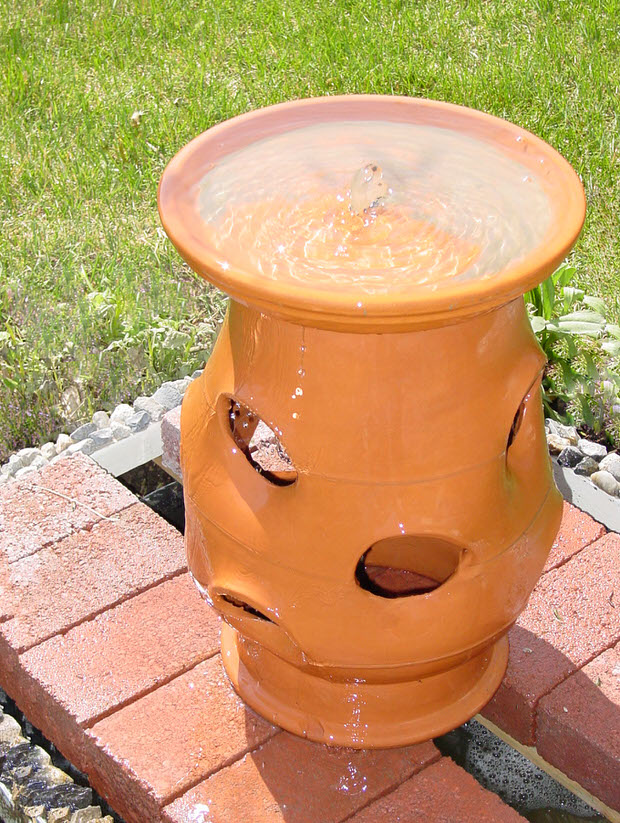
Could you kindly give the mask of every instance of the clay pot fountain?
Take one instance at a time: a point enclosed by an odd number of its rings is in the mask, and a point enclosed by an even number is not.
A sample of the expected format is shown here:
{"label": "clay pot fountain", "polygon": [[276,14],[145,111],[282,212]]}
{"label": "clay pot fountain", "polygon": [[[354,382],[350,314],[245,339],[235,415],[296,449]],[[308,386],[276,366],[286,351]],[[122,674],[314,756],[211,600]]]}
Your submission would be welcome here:
{"label": "clay pot fountain", "polygon": [[[553,271],[569,251],[583,224],[585,205],[582,187],[571,166],[546,143],[508,122],[469,109],[419,99],[353,96],[298,101],[259,110],[213,127],[182,149],[166,168],[159,190],[160,215],[169,237],[192,268],[231,296],[227,317],[203,375],[189,388],[182,407],[181,444],[189,567],[201,591],[222,615],[222,658],[235,690],[259,713],[288,730],[325,743],[363,747],[395,746],[431,738],[463,723],[490,699],[505,672],[508,651],[507,632],[523,608],[540,574],[560,522],[561,498],[553,483],[544,433],[540,386],[544,357],[532,333],[521,296]],[[270,428],[282,463],[261,469],[250,443],[260,422]]]}

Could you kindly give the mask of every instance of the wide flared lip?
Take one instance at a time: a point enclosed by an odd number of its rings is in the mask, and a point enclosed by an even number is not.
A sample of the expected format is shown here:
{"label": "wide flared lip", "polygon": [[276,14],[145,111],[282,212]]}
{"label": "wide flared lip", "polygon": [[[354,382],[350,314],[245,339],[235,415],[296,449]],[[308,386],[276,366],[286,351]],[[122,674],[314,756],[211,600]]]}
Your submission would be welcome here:
{"label": "wide flared lip", "polygon": [[[571,165],[545,141],[508,121],[477,110],[440,101],[385,95],[347,95],[300,99],[266,107],[234,117],[208,129],[183,147],[168,164],[159,183],[158,208],[164,229],[181,255],[193,270],[238,301],[292,321],[325,328],[360,331],[403,330],[421,325],[430,326],[457,320],[511,301],[537,285],[558,267],[572,247],[584,223],[586,203],[582,183]],[[222,157],[267,137],[321,122],[375,120],[431,125],[484,140],[529,168],[547,195],[552,213],[546,233],[536,247],[491,276],[442,284],[436,289],[418,286],[362,296],[363,300],[346,290],[330,291],[307,282],[272,279],[230,263],[204,239],[204,223],[197,206],[201,180]]]}

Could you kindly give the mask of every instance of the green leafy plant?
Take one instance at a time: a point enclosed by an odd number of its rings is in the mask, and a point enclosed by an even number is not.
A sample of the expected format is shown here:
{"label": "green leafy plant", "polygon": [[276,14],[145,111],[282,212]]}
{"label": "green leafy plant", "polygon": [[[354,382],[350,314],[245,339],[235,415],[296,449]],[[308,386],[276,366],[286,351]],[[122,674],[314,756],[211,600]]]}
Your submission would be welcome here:
{"label": "green leafy plant", "polygon": [[583,290],[571,285],[576,273],[575,267],[564,265],[536,288],[526,293],[524,298],[533,329],[548,360],[543,381],[543,401],[547,416],[566,422],[584,426],[597,434],[605,432],[612,441],[618,438],[617,423],[614,419],[620,411],[620,376],[616,367],[620,353],[620,326],[608,322],[606,304],[602,298],[587,295]]}

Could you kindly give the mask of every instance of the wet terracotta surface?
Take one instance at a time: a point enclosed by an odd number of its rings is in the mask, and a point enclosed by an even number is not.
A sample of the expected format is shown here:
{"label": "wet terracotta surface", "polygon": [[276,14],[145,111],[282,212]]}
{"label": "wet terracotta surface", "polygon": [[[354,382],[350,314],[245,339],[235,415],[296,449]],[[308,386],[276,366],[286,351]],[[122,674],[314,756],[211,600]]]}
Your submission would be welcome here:
{"label": "wet terracotta surface", "polygon": [[[201,589],[226,621],[222,635],[223,663],[236,691],[260,714],[289,731],[331,745],[386,747],[422,741],[462,724],[487,702],[502,680],[508,653],[505,634],[524,607],[541,572],[561,520],[561,499],[552,479],[543,426],[540,381],[544,361],[519,295],[547,274],[574,242],[584,218],[584,191],[572,168],[550,147],[512,125],[470,110],[413,99],[353,97],[298,102],[264,109],[208,131],[179,152],[164,172],[159,191],[160,215],[169,236],[191,267],[232,296],[225,322],[203,374],[186,392],[181,415],[181,468],[184,480],[188,564]],[[204,219],[209,168],[225,168],[229,153],[270,136],[302,132],[302,125],[357,120],[439,126],[454,138],[483,140],[487,157],[497,151],[544,193],[546,232],[535,248],[500,264],[500,270],[459,280],[488,249],[470,237],[416,218],[417,201],[366,198],[366,209],[354,209],[356,178],[379,166],[365,166],[351,184],[350,203],[338,191],[307,193],[289,208],[287,196],[225,203],[220,223]],[[274,431],[292,469],[256,466],[249,443],[259,420]],[[264,228],[275,215],[281,257],[254,255]],[[388,184],[377,177],[366,182],[388,193]],[[397,281],[401,268],[412,277]],[[289,157],[279,157],[281,174]]]}
{"label": "wet terracotta surface", "polygon": [[[75,611],[62,611],[66,625],[55,624],[54,638],[20,655],[13,649],[10,666],[6,644],[0,645],[0,684],[26,709],[36,696],[41,731],[76,763],[80,764],[114,804],[122,805],[127,823],[157,823],[162,819],[185,823],[228,823],[235,796],[232,819],[252,818],[281,821],[307,810],[306,823],[325,823],[318,809],[362,809],[373,820],[385,820],[385,808],[399,811],[412,793],[412,808],[430,808],[451,815],[451,796],[459,797],[464,816],[477,808],[482,821],[490,808],[497,820],[514,819],[514,814],[483,790],[453,764],[416,786],[433,761],[434,751],[430,744],[403,749],[348,753],[349,760],[337,749],[326,749],[287,736],[291,746],[275,747],[273,759],[265,759],[287,778],[279,783],[271,770],[260,771],[255,753],[273,744],[258,742],[247,758],[248,730],[239,726],[239,702],[230,694],[226,699],[218,676],[209,685],[214,695],[200,694],[195,703],[188,694],[191,674],[203,664],[178,677],[172,667],[190,668],[195,662],[196,642],[204,635],[206,651],[212,650],[212,612],[204,604],[204,624],[189,627],[185,617],[195,613],[185,576],[158,585],[161,565],[169,555],[171,531],[153,514],[142,520],[141,539],[150,551],[151,588],[142,593],[128,593],[126,602],[103,611],[100,617],[93,617],[88,590],[83,593],[81,626],[71,629]],[[615,773],[617,758],[611,733],[620,708],[614,686],[616,661],[606,650],[610,634],[591,633],[595,659],[578,681],[579,670],[550,692],[567,689],[557,702],[542,695],[541,735],[546,735],[545,756],[596,794]],[[104,711],[93,684],[95,676],[105,682],[110,749],[94,744],[84,725],[89,703]],[[372,764],[373,787],[384,787],[385,799],[369,804],[362,783],[352,781],[360,764]],[[83,529],[69,544],[76,569],[88,562],[89,532]],[[601,586],[585,575],[580,585],[583,596],[581,608],[599,616],[597,593],[589,606],[588,592]],[[545,641],[538,668],[553,668],[555,635]],[[334,794],[334,782],[361,790],[348,804]],[[77,653],[89,636],[100,647],[101,660]],[[508,705],[495,721],[511,734],[515,708]],[[223,816],[210,817],[206,810],[216,783]],[[120,731],[126,717],[130,728],[138,728],[142,747],[132,748],[129,735]],[[105,573],[101,582],[110,586],[109,596],[96,600],[113,602],[117,595],[117,580]],[[180,778],[169,805],[160,810],[158,797]],[[218,757],[230,764],[202,779],[205,764],[217,762]],[[117,531],[106,531],[111,557],[119,550]],[[94,464],[90,466],[101,482],[120,485]],[[527,669],[523,684],[513,679],[513,694],[526,687],[533,670]],[[60,489],[71,482],[71,466],[66,465],[67,476],[54,479]],[[393,798],[395,773],[408,790]],[[22,609],[39,611],[39,601],[28,599],[21,602]],[[153,609],[162,613],[161,625],[151,632]],[[186,633],[176,652],[170,651],[172,639]],[[302,799],[290,787],[310,787]],[[89,557],[93,566],[101,563],[98,549]],[[576,741],[593,755],[596,760],[583,757]],[[576,576],[566,578],[568,598]],[[170,759],[164,769],[162,751],[170,750]],[[196,785],[185,790],[187,771]],[[175,749],[176,737],[183,737],[185,748]],[[534,647],[531,631],[522,646]],[[50,587],[50,609],[58,590]],[[83,698],[77,693],[81,678],[85,685]],[[39,512],[43,522],[51,515],[51,510]],[[177,535],[176,551],[182,556],[181,540]],[[587,530],[588,516],[581,514],[583,528]],[[512,641],[511,658],[520,650]],[[70,588],[74,598],[78,592],[77,583]],[[187,614],[174,617],[187,604]],[[181,585],[189,600],[177,593]],[[165,686],[159,678],[173,676]],[[73,505],[66,500],[67,516]],[[570,529],[579,525],[573,516]],[[81,712],[79,721],[70,709]],[[219,709],[205,713],[205,706]],[[132,683],[137,693],[128,694]]]}

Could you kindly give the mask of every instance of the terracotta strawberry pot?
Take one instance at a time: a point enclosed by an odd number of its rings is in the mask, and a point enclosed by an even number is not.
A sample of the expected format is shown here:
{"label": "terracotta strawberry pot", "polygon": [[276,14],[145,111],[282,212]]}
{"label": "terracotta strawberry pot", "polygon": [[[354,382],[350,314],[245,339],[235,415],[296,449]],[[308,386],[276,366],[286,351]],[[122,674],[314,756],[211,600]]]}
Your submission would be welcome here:
{"label": "terracotta strawberry pot", "polygon": [[[256,111],[211,128],[180,151],[166,169],[159,190],[159,212],[168,235],[192,268],[231,296],[227,317],[202,377],[188,389],[181,412],[181,456],[186,506],[186,543],[190,568],[200,588],[223,617],[222,657],[235,690],[259,713],[288,730],[322,742],[359,747],[395,746],[435,737],[469,719],[488,701],[503,677],[508,656],[507,632],[523,608],[541,572],[560,522],[561,500],[553,482],[545,441],[540,386],[544,358],[526,316],[522,294],[548,276],[564,258],[581,229],[585,207],[582,185],[571,167],[545,142],[505,121],[465,108],[417,99],[355,96],[297,101]],[[259,470],[250,442],[259,419],[267,424],[291,460]]]}

